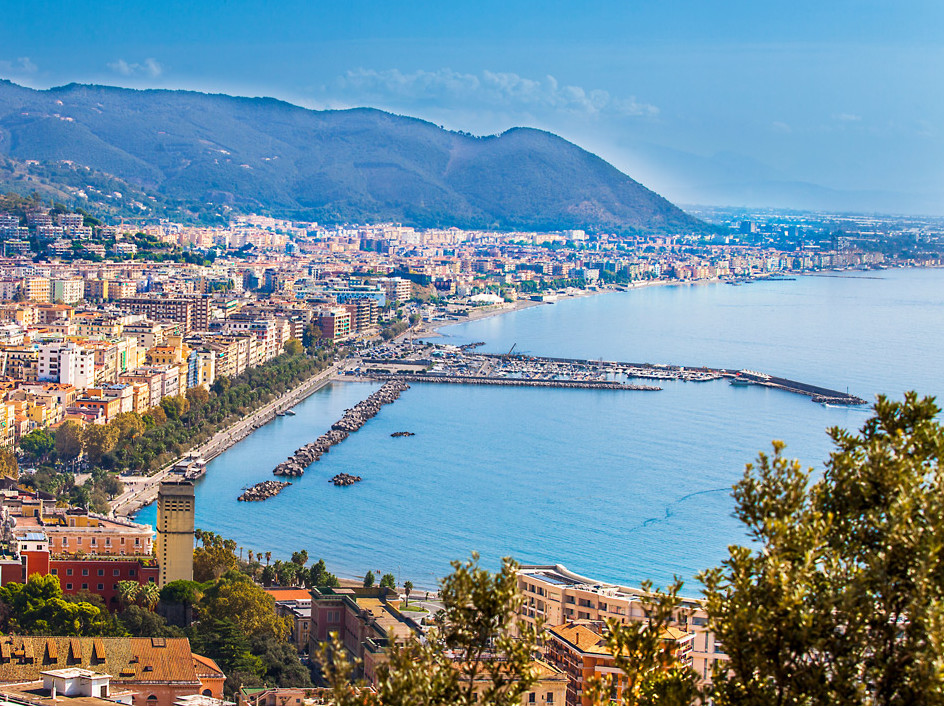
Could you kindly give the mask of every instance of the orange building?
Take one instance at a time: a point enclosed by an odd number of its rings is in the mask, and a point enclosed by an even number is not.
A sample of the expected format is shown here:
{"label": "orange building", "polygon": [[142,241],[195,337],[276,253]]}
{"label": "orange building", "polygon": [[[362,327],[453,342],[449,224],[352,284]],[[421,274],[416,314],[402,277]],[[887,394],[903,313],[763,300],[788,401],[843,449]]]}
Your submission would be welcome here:
{"label": "orange building", "polygon": [[[593,677],[615,677],[615,691],[620,692],[627,687],[624,674],[616,665],[615,657],[607,646],[604,636],[605,623],[597,621],[579,620],[548,628],[546,632],[545,660],[568,675],[567,705],[593,705],[592,699],[585,692],[587,681]],[[675,645],[678,658],[684,663],[691,664],[691,647],[694,635],[669,627],[664,634],[665,641]]]}

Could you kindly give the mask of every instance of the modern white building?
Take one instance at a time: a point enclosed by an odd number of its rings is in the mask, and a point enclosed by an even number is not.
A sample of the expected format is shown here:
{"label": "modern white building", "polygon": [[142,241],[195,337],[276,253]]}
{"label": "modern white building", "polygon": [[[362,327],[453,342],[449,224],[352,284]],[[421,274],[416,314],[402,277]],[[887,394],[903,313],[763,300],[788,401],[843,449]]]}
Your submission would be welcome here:
{"label": "modern white building", "polygon": [[47,381],[73,385],[80,389],[94,385],[95,369],[95,359],[94,352],[87,352],[74,342],[54,341],[41,343],[38,348],[39,354],[37,369],[37,378],[41,381]]}

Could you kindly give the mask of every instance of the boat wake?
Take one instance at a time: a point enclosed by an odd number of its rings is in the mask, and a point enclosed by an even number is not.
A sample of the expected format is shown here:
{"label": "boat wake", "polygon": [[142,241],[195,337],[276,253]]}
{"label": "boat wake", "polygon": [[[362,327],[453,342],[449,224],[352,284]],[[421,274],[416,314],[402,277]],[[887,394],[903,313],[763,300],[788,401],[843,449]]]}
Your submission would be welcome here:
{"label": "boat wake", "polygon": [[665,507],[665,511],[662,516],[649,518],[629,529],[629,532],[632,533],[652,525],[669,520],[674,514],[674,509],[684,502],[692,498],[697,496],[722,492],[731,493],[731,487],[723,487],[689,493],[678,498]]}

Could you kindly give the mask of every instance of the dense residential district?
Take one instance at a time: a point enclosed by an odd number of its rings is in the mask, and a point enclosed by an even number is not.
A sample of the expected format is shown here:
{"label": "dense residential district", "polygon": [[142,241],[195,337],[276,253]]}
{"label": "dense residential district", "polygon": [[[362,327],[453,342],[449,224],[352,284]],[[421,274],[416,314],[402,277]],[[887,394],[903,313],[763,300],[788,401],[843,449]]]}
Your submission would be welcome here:
{"label": "dense residential district", "polygon": [[[315,658],[333,633],[338,631],[365,696],[373,690],[388,647],[425,633],[445,599],[390,575],[341,582],[303,551],[275,561],[194,527],[194,483],[206,459],[252,429],[253,415],[304,395],[354,350],[475,315],[602,289],[719,280],[738,285],[800,272],[940,265],[940,227],[937,223],[829,215],[709,214],[715,225],[709,233],[623,236],[580,233],[500,233],[378,225],[329,228],[253,215],[236,218],[228,226],[200,227],[164,222],[105,224],[90,214],[7,196],[0,217],[0,446],[3,547],[0,568],[0,698],[10,704],[297,705],[329,701]],[[517,616],[523,628],[542,621],[543,638],[532,660],[532,680],[518,699],[525,705],[589,704],[588,681],[620,673],[602,623],[641,621],[650,610],[642,590],[587,579],[557,564],[516,568]],[[708,683],[715,663],[726,660],[696,600],[686,600],[661,639],[674,658]],[[126,513],[157,496],[157,529],[131,521]]]}

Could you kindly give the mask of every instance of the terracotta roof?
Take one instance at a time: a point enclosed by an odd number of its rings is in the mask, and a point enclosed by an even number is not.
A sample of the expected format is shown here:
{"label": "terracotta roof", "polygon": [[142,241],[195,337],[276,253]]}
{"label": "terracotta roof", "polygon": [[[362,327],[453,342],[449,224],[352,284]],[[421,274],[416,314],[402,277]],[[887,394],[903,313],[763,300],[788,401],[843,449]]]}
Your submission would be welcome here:
{"label": "terracotta roof", "polygon": [[612,653],[607,649],[605,639],[591,625],[577,622],[569,622],[564,624],[548,628],[547,631],[584,653],[605,654],[609,655]]}
{"label": "terracotta roof", "polygon": [[215,661],[207,657],[192,653],[193,664],[196,675],[200,678],[225,678],[225,675]]}
{"label": "terracotta roof", "polygon": [[[0,638],[0,683],[15,683],[37,680],[41,671],[74,667],[81,667],[112,675],[112,683],[155,683],[200,684],[187,638],[86,637],[36,637],[11,635]],[[204,664],[209,671],[209,664]]]}
{"label": "terracotta roof", "polygon": [[296,600],[307,600],[311,598],[311,591],[307,588],[264,588],[265,592],[271,596],[277,601]]}

